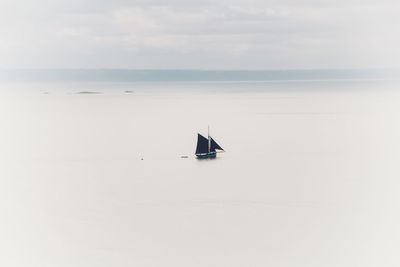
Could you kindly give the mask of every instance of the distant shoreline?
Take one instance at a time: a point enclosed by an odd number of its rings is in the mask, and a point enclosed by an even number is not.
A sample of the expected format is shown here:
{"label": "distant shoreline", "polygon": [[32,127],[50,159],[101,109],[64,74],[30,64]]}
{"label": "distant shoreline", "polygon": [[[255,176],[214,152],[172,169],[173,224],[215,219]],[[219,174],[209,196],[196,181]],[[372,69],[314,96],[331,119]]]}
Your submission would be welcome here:
{"label": "distant shoreline", "polygon": [[326,69],[304,70],[144,70],[122,69],[12,69],[4,70],[0,70],[0,81],[13,82],[253,82],[306,81],[324,81],[377,80],[396,80],[400,78],[400,71],[395,69]]}

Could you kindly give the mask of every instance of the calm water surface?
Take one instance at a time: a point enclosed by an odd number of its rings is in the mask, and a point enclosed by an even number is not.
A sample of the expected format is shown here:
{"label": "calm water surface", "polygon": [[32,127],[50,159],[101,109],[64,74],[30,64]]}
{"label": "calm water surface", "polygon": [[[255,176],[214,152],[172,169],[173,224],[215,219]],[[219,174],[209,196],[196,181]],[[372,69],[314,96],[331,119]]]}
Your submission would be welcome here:
{"label": "calm water surface", "polygon": [[[297,82],[262,83],[95,83],[1,84],[0,95],[0,233],[1,266],[231,266],[399,266],[400,222],[400,94],[396,84],[373,81],[339,81]],[[197,161],[193,156],[197,131],[206,135],[209,124],[213,138],[227,151],[214,160]]]}

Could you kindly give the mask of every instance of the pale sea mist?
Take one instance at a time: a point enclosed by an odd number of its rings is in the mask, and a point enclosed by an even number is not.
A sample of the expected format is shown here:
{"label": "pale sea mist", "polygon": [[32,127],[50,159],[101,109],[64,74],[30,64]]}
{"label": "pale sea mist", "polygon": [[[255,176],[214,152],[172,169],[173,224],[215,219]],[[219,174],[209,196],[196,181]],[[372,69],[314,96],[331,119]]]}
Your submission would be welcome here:
{"label": "pale sea mist", "polygon": [[[399,266],[400,222],[400,101],[399,82],[391,80],[339,79],[318,80],[238,81],[226,79],[222,81],[111,81],[5,82],[0,85],[0,237],[0,266],[175,266],[308,266]],[[207,134],[209,124],[212,137],[227,151],[214,160],[196,160],[194,154],[197,133]]]}

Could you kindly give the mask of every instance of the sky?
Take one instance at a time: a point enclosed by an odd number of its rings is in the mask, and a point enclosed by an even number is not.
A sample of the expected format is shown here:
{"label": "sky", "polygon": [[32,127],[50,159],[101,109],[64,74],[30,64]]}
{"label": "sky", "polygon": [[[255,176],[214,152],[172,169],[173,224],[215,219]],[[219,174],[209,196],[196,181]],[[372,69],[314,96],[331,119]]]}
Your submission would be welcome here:
{"label": "sky", "polygon": [[303,69],[330,68],[398,68],[400,64],[400,0],[222,0],[218,1],[204,0],[135,0],[0,0],[0,68],[115,68],[148,69]]}

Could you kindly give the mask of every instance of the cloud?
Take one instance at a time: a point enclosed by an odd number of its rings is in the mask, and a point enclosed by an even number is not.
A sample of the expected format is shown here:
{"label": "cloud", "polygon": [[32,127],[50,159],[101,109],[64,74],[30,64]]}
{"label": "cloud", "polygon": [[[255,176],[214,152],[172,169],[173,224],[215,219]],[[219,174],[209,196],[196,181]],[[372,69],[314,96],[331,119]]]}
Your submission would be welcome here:
{"label": "cloud", "polygon": [[5,0],[0,4],[0,67],[27,67],[50,68],[76,67],[165,68],[243,68],[260,69],[283,68],[321,68],[382,67],[398,66],[400,56],[397,48],[400,42],[396,27],[400,21],[397,16],[400,8],[395,0],[367,1],[354,0],[344,1],[289,0],[253,1],[236,0],[208,1],[187,0],[164,1],[158,0],[120,1],[57,0],[17,0],[13,1]]}

